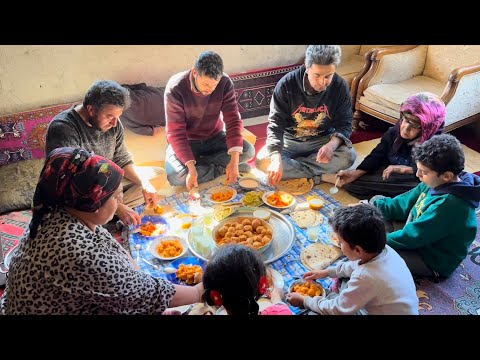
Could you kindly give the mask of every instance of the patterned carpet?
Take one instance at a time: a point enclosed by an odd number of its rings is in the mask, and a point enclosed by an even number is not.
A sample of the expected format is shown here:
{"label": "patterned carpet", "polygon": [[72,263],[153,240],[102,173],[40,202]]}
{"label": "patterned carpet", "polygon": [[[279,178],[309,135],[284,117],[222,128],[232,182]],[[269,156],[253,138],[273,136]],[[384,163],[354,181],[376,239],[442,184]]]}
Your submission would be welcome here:
{"label": "patterned carpet", "polygon": [[[419,308],[420,314],[427,315],[480,315],[480,231],[477,231],[476,239],[472,244],[469,250],[467,257],[448,279],[435,283],[429,280],[421,279],[416,281],[417,289],[417,295],[420,301]],[[480,214],[477,218],[478,227],[480,228]]]}

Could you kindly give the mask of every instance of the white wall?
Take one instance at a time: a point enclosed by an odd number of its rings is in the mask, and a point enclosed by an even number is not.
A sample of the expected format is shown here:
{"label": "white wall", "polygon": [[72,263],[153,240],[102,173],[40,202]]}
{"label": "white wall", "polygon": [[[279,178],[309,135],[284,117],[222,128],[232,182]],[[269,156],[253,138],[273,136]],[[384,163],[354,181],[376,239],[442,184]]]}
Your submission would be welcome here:
{"label": "white wall", "polygon": [[11,46],[0,46],[0,115],[29,110],[45,106],[71,102],[81,100],[89,86],[96,80],[107,79],[130,84],[143,82],[155,86],[164,86],[171,75],[192,67],[198,54],[204,50],[212,50],[218,52],[223,58],[226,73],[235,73],[271,67],[288,65],[302,61],[307,45],[153,45],[34,45],[13,45]]}

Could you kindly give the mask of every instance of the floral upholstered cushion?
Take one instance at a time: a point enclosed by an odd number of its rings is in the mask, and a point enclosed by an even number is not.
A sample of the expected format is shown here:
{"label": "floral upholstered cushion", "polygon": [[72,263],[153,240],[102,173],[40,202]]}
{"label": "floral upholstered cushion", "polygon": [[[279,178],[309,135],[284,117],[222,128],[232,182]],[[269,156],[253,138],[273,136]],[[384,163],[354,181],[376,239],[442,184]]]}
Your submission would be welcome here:
{"label": "floral upholstered cushion", "polygon": [[44,164],[45,159],[33,159],[0,166],[0,196],[0,214],[1,214],[11,211],[30,209],[32,203],[33,197],[40,173]]}

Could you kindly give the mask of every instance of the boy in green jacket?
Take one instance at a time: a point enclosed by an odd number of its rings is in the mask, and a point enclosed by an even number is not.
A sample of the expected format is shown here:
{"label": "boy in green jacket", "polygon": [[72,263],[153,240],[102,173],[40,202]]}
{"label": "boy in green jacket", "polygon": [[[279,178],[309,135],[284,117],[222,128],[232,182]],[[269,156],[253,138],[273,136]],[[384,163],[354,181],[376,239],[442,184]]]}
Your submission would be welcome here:
{"label": "boy in green jacket", "polygon": [[469,247],[475,238],[477,225],[475,209],[479,206],[480,196],[480,177],[463,171],[465,159],[461,143],[449,133],[435,136],[413,149],[413,156],[418,168],[416,175],[422,182],[415,188],[394,198],[379,198],[372,203],[380,209],[386,221],[407,221],[403,229],[392,232],[387,235],[387,244],[396,250],[404,260],[414,276],[447,277],[456,269],[466,256]]}

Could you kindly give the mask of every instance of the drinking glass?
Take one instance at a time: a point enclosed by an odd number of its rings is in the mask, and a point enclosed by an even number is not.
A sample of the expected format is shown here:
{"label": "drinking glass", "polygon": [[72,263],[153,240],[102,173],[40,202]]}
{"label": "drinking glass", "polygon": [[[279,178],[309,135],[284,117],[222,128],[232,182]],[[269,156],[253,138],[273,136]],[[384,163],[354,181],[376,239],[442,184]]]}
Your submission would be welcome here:
{"label": "drinking glass", "polygon": [[307,239],[311,242],[317,242],[319,237],[320,231],[320,225],[309,225],[306,232],[307,234]]}

